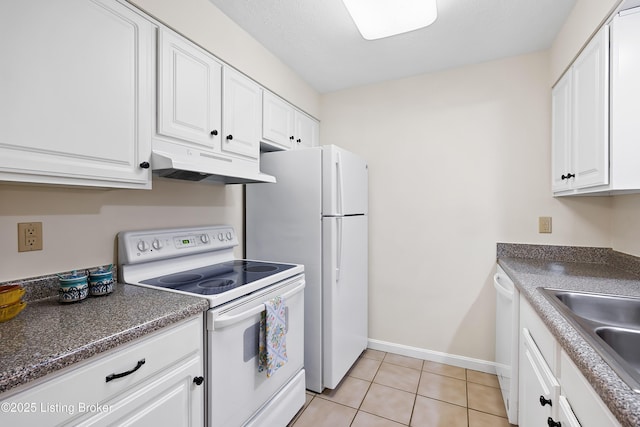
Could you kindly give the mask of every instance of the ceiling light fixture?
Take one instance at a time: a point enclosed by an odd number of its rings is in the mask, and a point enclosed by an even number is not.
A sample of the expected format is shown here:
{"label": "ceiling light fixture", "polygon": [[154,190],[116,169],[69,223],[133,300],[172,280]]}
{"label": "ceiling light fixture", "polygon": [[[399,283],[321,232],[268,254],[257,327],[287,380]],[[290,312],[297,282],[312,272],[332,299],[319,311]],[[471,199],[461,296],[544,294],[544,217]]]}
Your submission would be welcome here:
{"label": "ceiling light fixture", "polygon": [[437,19],[437,11],[436,0],[342,0],[363,37],[367,40],[374,40],[415,30],[432,24]]}

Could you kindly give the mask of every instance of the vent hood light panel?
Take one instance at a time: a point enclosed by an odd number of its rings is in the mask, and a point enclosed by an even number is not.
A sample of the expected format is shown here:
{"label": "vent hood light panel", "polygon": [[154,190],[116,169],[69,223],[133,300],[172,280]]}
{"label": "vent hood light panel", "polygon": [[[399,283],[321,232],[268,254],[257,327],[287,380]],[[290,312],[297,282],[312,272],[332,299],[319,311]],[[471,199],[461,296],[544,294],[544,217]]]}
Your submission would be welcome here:
{"label": "vent hood light panel", "polygon": [[437,11],[436,0],[342,0],[361,34],[367,40],[375,40],[419,29],[432,24],[437,19]]}

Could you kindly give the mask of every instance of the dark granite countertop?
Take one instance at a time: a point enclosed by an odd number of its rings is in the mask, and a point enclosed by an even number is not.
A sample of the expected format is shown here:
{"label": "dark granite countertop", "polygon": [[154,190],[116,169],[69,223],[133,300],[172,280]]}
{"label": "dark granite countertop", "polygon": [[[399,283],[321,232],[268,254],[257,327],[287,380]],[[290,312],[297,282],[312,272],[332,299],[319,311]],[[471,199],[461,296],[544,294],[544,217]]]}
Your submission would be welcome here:
{"label": "dark granite countertop", "polygon": [[27,307],[15,318],[0,325],[0,399],[4,398],[1,393],[44,376],[48,374],[151,333],[171,324],[196,315],[208,309],[208,303],[206,299],[130,285],[116,284],[113,293],[107,296],[91,297],[78,303],[61,304],[55,295],[27,302]]}
{"label": "dark granite countertop", "polygon": [[[614,415],[623,426],[634,427],[640,425],[640,394],[635,392],[622,380],[560,312],[555,309],[536,288],[545,287],[640,297],[640,277],[633,260],[628,255],[617,253],[609,249],[602,252],[602,248],[581,248],[569,256],[542,255],[545,247],[538,247],[533,252],[529,252],[530,258],[525,253],[518,251],[501,251],[499,243],[498,254],[498,263],[504,270],[541,318],[544,323]],[[589,262],[580,262],[584,258]],[[559,247],[552,247],[556,252]],[[596,250],[588,253],[588,249]]]}

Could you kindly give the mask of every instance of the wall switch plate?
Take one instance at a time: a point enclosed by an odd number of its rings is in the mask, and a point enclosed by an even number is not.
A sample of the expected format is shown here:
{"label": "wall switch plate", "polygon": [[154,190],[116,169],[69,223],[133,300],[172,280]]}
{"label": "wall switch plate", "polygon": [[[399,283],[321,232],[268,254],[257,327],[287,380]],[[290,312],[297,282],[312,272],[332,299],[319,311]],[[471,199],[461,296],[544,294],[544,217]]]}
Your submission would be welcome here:
{"label": "wall switch plate", "polygon": [[42,222],[31,222],[29,223],[18,223],[18,252],[34,251],[43,249],[43,241]]}
{"label": "wall switch plate", "polygon": [[552,217],[539,217],[539,233],[552,233]]}

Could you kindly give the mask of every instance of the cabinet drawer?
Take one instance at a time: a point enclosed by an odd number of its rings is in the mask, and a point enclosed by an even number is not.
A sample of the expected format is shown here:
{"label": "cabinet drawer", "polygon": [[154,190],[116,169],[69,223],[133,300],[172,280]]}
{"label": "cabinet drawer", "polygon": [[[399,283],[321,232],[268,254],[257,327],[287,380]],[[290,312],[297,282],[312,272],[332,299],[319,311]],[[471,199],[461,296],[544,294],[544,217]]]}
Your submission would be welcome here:
{"label": "cabinet drawer", "polygon": [[557,375],[558,361],[557,363],[556,340],[552,335],[529,303],[521,295],[520,302],[520,308],[521,328],[527,328],[533,340],[553,374]]}
{"label": "cabinet drawer", "polygon": [[[162,330],[131,344],[119,348],[77,367],[73,366],[56,375],[37,384],[4,400],[16,408],[16,412],[2,412],[3,424],[15,426],[26,425],[57,425],[77,416],[83,416],[87,411],[100,410],[94,406],[99,405],[116,396],[125,392],[164,371],[167,367],[188,356],[202,352],[203,346],[203,318],[199,316],[166,330]],[[108,376],[133,370],[144,359],[144,363],[135,371],[128,375],[108,381]]]}

